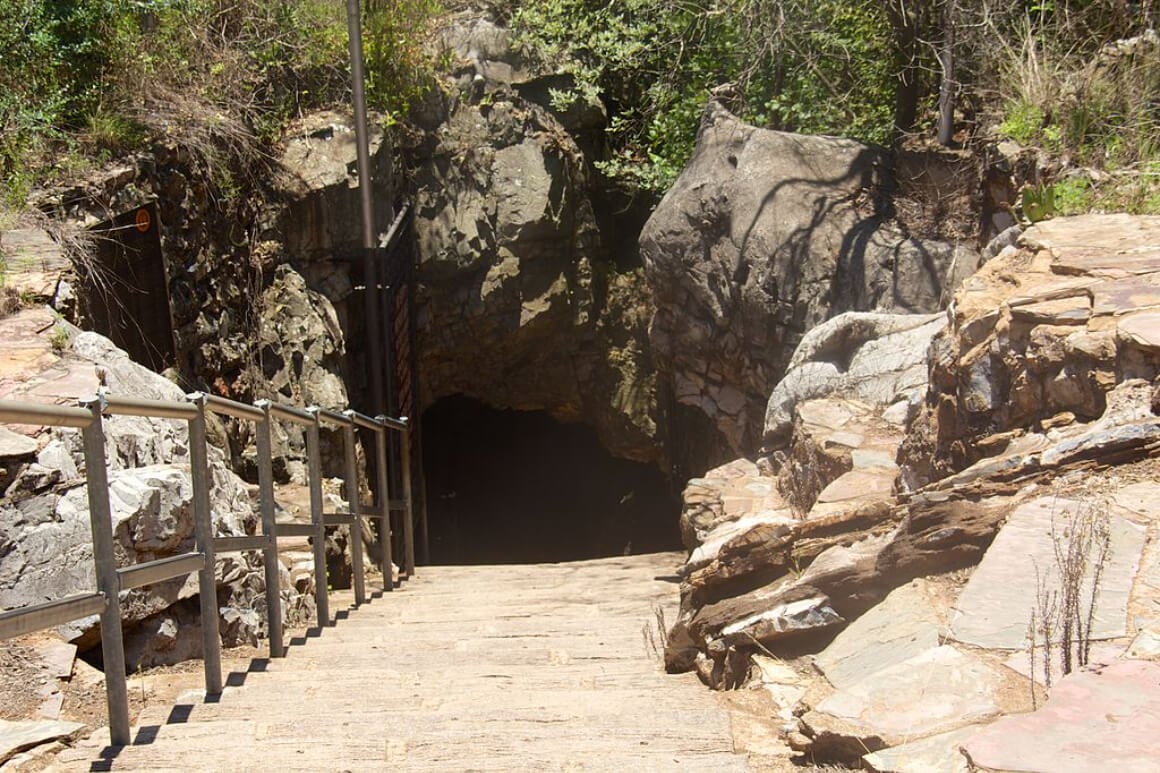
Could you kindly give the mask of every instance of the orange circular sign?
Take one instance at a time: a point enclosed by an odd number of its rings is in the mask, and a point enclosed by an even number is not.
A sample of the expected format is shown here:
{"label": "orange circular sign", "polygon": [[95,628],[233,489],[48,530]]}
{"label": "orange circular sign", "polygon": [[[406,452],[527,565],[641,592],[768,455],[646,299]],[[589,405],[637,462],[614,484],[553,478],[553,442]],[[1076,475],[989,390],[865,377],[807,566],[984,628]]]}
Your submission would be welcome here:
{"label": "orange circular sign", "polygon": [[144,208],[141,208],[135,214],[135,225],[137,230],[143,233],[148,231],[151,225],[151,216],[148,210]]}

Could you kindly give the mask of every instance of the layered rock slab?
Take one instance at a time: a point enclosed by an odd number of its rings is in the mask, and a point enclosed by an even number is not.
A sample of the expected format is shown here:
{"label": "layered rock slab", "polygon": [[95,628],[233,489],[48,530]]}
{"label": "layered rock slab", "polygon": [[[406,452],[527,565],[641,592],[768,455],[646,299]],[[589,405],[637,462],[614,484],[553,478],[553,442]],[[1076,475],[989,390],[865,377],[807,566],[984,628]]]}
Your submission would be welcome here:
{"label": "layered rock slab", "polygon": [[[1027,629],[1036,605],[1036,587],[1051,589],[1061,587],[1061,581],[1056,563],[1056,550],[1066,549],[1068,528],[1079,512],[1094,505],[1071,499],[1047,497],[1033,500],[1018,507],[1001,530],[959,598],[951,624],[954,639],[962,642],[990,649],[1024,649],[1027,645]],[[1145,528],[1113,514],[1108,521],[1111,548],[1096,597],[1092,636],[1098,638],[1113,638],[1128,634],[1128,602],[1147,534]]]}
{"label": "layered rock slab", "polygon": [[891,592],[886,599],[850,624],[833,642],[814,659],[815,665],[836,688],[851,688],[868,675],[908,660],[938,646],[940,642],[941,614],[932,603],[923,581],[915,581]]}
{"label": "layered rock slab", "polygon": [[1160,721],[1160,663],[1126,659],[1095,669],[1076,672],[1066,677],[1054,687],[1046,705],[1034,713],[1004,717],[963,743],[964,752],[977,770],[1013,773],[1051,771],[1055,773],[1084,773],[1095,770],[1114,770],[1123,773],[1149,773],[1156,770]]}
{"label": "layered rock slab", "polygon": [[977,657],[943,644],[874,673],[825,699],[801,718],[803,729],[813,740],[813,753],[820,758],[855,760],[868,752],[995,718],[1003,711],[1000,693],[1006,689],[1010,677]]}

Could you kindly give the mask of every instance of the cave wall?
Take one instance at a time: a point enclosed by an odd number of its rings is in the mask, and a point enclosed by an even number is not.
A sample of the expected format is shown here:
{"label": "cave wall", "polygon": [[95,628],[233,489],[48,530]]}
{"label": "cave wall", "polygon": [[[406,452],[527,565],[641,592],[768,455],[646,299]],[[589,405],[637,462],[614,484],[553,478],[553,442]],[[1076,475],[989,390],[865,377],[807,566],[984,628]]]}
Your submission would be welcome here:
{"label": "cave wall", "polygon": [[647,343],[647,326],[653,310],[641,271],[620,271],[609,248],[609,239],[635,239],[635,234],[601,234],[594,209],[595,178],[580,143],[590,116],[561,116],[523,95],[539,93],[506,42],[506,33],[493,25],[475,22],[449,32],[449,43],[460,47],[464,62],[477,61],[460,72],[418,112],[415,128],[401,148],[415,200],[419,280],[417,311],[420,394],[425,406],[449,395],[463,394],[496,408],[545,411],[560,420],[594,426],[603,444],[621,458],[665,465],[665,445],[656,372]]}

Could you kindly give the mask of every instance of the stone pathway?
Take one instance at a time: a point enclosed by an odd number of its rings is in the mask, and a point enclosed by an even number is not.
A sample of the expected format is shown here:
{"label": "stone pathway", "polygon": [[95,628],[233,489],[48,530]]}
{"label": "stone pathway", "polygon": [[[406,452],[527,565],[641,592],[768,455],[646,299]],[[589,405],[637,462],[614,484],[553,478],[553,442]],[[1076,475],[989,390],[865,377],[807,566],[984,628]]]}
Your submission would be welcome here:
{"label": "stone pathway", "polygon": [[198,693],[181,697],[176,706],[149,706],[135,726],[135,744],[119,750],[106,748],[104,731],[57,758],[65,770],[571,770],[746,770],[746,757],[732,753],[729,717],[715,694],[703,688],[694,675],[668,676],[646,646],[642,629],[655,625],[654,605],[659,603],[673,620],[678,589],[671,576],[682,557],[672,553],[565,564],[522,566],[427,567],[395,593],[376,597],[320,633],[293,641],[286,659],[254,661],[249,673],[233,673],[219,702],[206,704]]}

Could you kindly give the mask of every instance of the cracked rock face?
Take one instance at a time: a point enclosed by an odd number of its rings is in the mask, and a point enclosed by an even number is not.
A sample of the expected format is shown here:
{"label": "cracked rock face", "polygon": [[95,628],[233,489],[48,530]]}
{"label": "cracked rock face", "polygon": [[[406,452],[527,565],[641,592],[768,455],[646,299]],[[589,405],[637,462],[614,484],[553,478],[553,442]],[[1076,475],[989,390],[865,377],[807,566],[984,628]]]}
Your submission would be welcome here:
{"label": "cracked rock face", "polygon": [[526,99],[503,82],[487,81],[488,94],[479,100],[468,91],[443,106],[443,114],[407,152],[415,171],[415,226],[419,255],[419,285],[416,316],[421,394],[427,406],[442,397],[462,394],[498,408],[543,410],[564,421],[580,421],[595,427],[604,445],[618,457],[655,463],[663,459],[655,370],[648,351],[646,327],[651,308],[640,273],[614,271],[596,222],[586,161],[574,139],[548,110]]}
{"label": "cracked rock face", "polygon": [[641,252],[658,307],[649,337],[662,368],[670,372],[675,400],[703,412],[714,423],[723,454],[750,454],[762,443],[764,408],[771,390],[786,371],[792,351],[805,332],[842,311],[890,310],[913,313],[937,311],[945,288],[973,270],[978,261],[972,250],[944,243],[922,242],[902,237],[879,211],[886,159],[875,149],[850,140],[779,133],[746,125],[715,102],[707,108],[693,158],[646,225],[641,237]]}
{"label": "cracked rock face", "polygon": [[931,389],[900,453],[906,487],[915,488],[946,477],[989,457],[994,457],[1075,425],[1093,421],[1109,411],[1109,392],[1130,379],[1152,380],[1160,373],[1155,354],[1160,337],[1156,314],[1148,309],[1160,302],[1160,218],[1119,215],[1092,215],[1048,221],[1035,225],[967,281],[956,295],[947,328],[932,340],[930,371]]}
{"label": "cracked rock face", "polygon": [[[81,433],[74,429],[56,427],[36,440],[28,439],[0,455],[13,477],[0,498],[0,608],[16,608],[94,590],[88,493],[81,477],[85,473]],[[103,419],[115,556],[118,566],[128,566],[194,550],[193,491],[190,475],[188,430],[184,421],[115,415]],[[128,591],[121,595],[127,658],[131,668],[171,663],[201,655],[196,574]],[[177,385],[133,362],[107,339],[89,332],[77,334],[70,351],[43,373],[29,373],[9,398],[24,399],[38,389],[73,391],[99,369],[109,394],[181,402],[185,395]],[[254,641],[263,627],[264,581],[260,561],[248,554],[220,557],[215,572],[225,645]],[[254,534],[257,519],[244,484],[229,468],[223,450],[209,446],[210,500],[214,531],[218,536]],[[83,649],[99,644],[99,619],[93,616],[62,627],[59,631]],[[289,614],[295,614],[299,595],[289,588],[283,591]]]}

